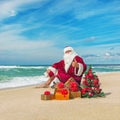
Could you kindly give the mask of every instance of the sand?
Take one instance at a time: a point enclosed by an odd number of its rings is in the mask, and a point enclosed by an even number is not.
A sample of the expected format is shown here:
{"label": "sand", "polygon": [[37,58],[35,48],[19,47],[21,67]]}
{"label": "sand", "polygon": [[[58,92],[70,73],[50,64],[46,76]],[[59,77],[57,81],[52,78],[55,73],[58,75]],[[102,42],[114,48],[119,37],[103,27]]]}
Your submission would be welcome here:
{"label": "sand", "polygon": [[100,98],[102,97],[96,98],[77,98],[70,100],[54,100],[44,101],[40,99],[41,94],[46,90],[50,90],[52,92],[55,90],[48,88],[41,88],[37,89],[33,86],[18,88],[10,89],[0,90],[0,120],[120,120],[120,72],[116,72],[118,73],[100,74],[98,76],[99,78],[101,83],[101,87],[104,92],[105,92],[106,96],[107,97]]}

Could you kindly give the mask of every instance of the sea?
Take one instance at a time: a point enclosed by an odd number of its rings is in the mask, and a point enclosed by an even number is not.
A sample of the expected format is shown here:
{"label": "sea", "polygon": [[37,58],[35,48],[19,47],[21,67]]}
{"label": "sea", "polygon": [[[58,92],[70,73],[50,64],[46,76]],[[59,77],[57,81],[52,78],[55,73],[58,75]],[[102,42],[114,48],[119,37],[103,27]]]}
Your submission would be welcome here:
{"label": "sea", "polygon": [[[9,66],[1,65],[0,68],[0,89],[13,88],[27,86],[41,84],[43,82],[47,81],[47,79],[44,75],[44,73],[46,70],[50,65],[22,65],[18,66],[20,65]],[[111,72],[120,72],[120,64],[102,64],[104,65],[99,64],[96,64],[92,65],[87,65],[89,69],[89,66],[92,66],[93,72],[97,73],[95,74],[99,73],[103,74]]]}

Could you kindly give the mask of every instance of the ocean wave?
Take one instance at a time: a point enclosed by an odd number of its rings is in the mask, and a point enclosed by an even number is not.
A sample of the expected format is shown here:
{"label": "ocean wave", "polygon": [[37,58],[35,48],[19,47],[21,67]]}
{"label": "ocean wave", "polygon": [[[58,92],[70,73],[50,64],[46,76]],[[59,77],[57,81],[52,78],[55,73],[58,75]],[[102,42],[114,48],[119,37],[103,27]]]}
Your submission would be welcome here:
{"label": "ocean wave", "polygon": [[4,81],[0,81],[0,89],[6,88],[10,88],[19,87],[31,85],[39,84],[48,80],[47,79],[45,76],[35,76],[33,77],[14,77],[10,79],[9,78],[9,82],[8,80]]}
{"label": "ocean wave", "polygon": [[114,72],[108,71],[110,72],[96,72],[96,74],[105,74],[116,73],[120,73],[120,71],[112,71]]}
{"label": "ocean wave", "polygon": [[[47,78],[44,75],[45,70],[46,72],[46,68],[49,66],[0,66],[0,89],[7,88],[18,87],[32,85],[36,84],[40,84],[42,82],[46,81]],[[112,72],[110,73],[116,72],[120,72],[120,65],[115,65],[115,66],[113,65],[105,66],[101,65],[103,66],[92,66],[93,70],[93,72],[95,72],[99,74],[106,74]]]}
{"label": "ocean wave", "polygon": [[33,68],[34,69],[42,69],[48,67],[46,66],[0,66],[0,68],[5,69],[12,69],[17,68],[28,69],[32,68],[31,69]]}

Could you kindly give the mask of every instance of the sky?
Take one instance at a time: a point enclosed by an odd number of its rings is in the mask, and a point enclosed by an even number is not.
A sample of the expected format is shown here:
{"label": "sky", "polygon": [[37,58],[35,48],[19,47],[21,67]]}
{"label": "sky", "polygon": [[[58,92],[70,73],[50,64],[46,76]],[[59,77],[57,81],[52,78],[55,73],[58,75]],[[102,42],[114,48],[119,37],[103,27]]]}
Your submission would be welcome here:
{"label": "sky", "polygon": [[70,46],[74,48],[78,55],[82,57],[86,64],[120,64],[120,0],[0,0],[0,65],[43,65],[52,64],[59,61],[59,60],[63,59],[63,50],[65,46]]}

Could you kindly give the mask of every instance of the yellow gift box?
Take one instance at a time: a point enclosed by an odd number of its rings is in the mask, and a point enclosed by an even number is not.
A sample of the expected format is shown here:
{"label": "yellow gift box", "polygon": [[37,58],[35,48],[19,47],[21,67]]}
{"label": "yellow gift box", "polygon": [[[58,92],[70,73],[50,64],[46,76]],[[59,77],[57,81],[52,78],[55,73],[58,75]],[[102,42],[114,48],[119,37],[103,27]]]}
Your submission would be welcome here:
{"label": "yellow gift box", "polygon": [[71,99],[79,97],[81,98],[81,92],[80,91],[76,91],[76,92],[71,91],[70,94],[70,98],[73,98]]}
{"label": "yellow gift box", "polygon": [[69,90],[67,89],[65,89],[67,92],[65,95],[64,93],[63,95],[62,90],[65,90],[63,89],[60,90],[60,89],[57,90],[56,88],[55,93],[55,99],[58,100],[69,100]]}
{"label": "yellow gift box", "polygon": [[43,94],[41,94],[41,100],[50,100],[54,99],[54,94],[47,95]]}

